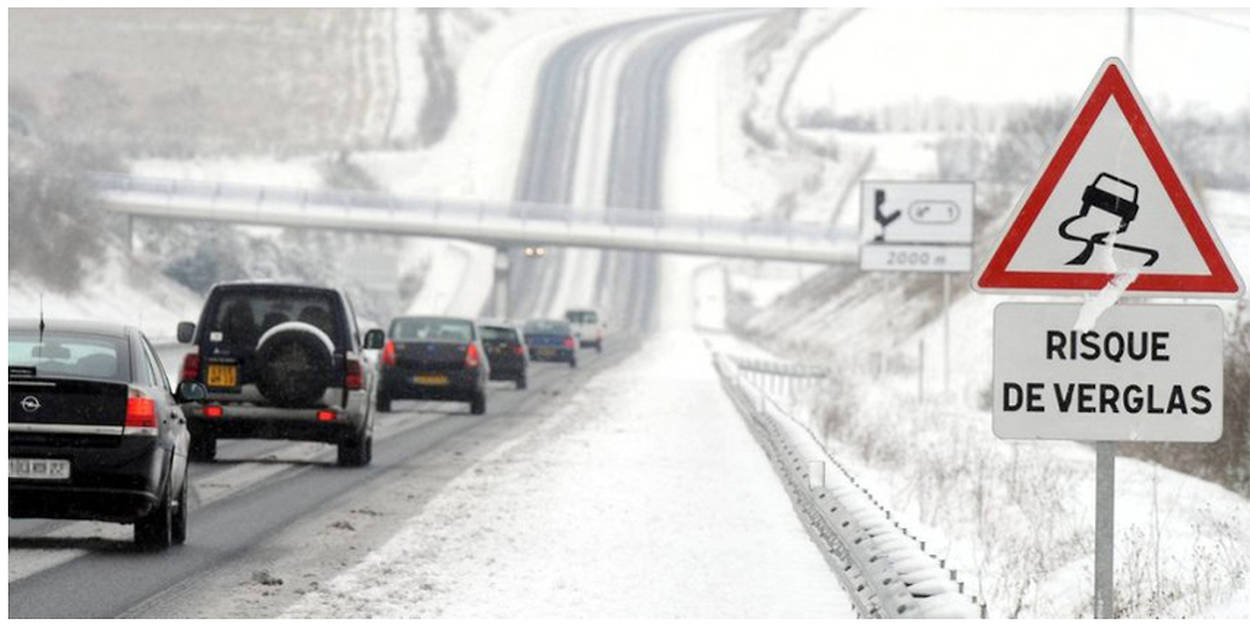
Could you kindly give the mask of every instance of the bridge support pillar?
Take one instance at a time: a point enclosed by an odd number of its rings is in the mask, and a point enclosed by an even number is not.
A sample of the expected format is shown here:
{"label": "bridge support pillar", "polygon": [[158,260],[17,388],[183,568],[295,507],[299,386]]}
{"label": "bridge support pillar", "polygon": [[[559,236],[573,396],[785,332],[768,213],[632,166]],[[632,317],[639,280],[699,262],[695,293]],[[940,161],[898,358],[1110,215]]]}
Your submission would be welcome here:
{"label": "bridge support pillar", "polygon": [[507,247],[496,247],[496,253],[494,267],[493,304],[493,316],[502,319],[507,318],[508,314],[509,294],[510,260]]}

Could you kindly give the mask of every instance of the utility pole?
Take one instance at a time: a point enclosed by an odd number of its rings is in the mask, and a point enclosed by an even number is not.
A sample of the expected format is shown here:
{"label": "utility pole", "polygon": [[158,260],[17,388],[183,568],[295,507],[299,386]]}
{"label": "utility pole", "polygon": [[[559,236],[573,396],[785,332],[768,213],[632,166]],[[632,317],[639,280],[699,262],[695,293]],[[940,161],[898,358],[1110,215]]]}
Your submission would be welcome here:
{"label": "utility pole", "polygon": [[1126,11],[1125,41],[1124,48],[1124,59],[1126,68],[1130,70],[1134,68],[1133,50],[1134,46],[1134,9],[1130,6]]}

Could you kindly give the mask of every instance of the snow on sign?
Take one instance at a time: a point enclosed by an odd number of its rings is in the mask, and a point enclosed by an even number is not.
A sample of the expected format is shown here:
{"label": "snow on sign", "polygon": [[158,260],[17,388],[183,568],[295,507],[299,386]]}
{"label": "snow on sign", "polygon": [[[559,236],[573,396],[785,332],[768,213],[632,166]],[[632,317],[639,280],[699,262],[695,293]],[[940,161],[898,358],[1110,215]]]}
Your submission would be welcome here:
{"label": "snow on sign", "polygon": [[1213,442],[1221,437],[1223,414],[1223,314],[1217,306],[1116,305],[1103,313],[1090,331],[1073,330],[1081,310],[1081,304],[1002,303],[995,308],[993,371],[993,430],[1002,439],[1052,439],[1102,441],[1166,441]]}
{"label": "snow on sign", "polygon": [[1016,208],[999,243],[974,280],[973,289],[984,292],[1030,291],[1035,292],[1097,291],[1103,288],[1115,273],[1135,269],[1140,272],[1127,291],[1144,296],[1182,295],[1239,296],[1243,290],[1241,278],[1158,138],[1155,127],[1121,61],[1113,57],[1104,62],[1047,165]]}
{"label": "snow on sign", "polygon": [[928,271],[933,272],[965,272],[971,270],[971,250],[974,187],[972,182],[909,182],[865,181],[861,184],[860,270]]}

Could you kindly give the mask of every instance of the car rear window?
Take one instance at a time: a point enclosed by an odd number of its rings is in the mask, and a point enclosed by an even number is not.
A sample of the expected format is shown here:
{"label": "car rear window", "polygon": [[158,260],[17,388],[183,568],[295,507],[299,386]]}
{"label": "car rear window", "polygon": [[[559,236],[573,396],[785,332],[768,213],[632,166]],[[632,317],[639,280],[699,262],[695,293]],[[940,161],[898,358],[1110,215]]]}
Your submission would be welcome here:
{"label": "car rear window", "polygon": [[524,327],[526,334],[561,334],[566,335],[571,333],[570,327],[568,323],[564,321],[546,320],[534,320],[526,323]]}
{"label": "car rear window", "polygon": [[391,339],[402,341],[435,341],[464,343],[474,340],[473,327],[471,323],[460,319],[432,318],[400,318],[393,321],[388,335]]}
{"label": "car rear window", "polygon": [[515,330],[508,328],[489,326],[481,326],[480,328],[483,341],[503,341],[515,343],[518,342],[517,334]]}
{"label": "car rear window", "polygon": [[8,347],[9,366],[34,367],[37,376],[67,377],[101,379],[122,382],[130,382],[129,350],[124,338],[100,335],[57,332],[44,332],[41,342],[38,333],[10,332]]}
{"label": "car rear window", "polygon": [[570,323],[590,324],[598,323],[597,315],[594,311],[570,311],[566,313],[566,318]]}
{"label": "car rear window", "polygon": [[337,349],[345,349],[343,333],[335,331],[337,325],[333,295],[329,292],[309,290],[249,288],[245,290],[228,290],[221,293],[217,300],[205,329],[209,332],[209,341],[247,346],[254,346],[264,332],[281,323],[289,321],[301,321],[314,326],[326,333],[334,343]]}

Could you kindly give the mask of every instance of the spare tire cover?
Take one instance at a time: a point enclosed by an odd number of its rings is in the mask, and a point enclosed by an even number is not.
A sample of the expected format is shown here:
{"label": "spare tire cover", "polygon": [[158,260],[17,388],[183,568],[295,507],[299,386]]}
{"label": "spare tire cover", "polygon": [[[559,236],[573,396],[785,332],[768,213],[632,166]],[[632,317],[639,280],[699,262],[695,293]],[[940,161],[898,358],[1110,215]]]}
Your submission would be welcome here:
{"label": "spare tire cover", "polygon": [[332,379],[334,346],[332,341],[322,330],[306,322],[290,321],[275,325],[263,334],[258,341],[253,363],[258,391],[267,399],[276,405],[286,407],[297,407],[314,405],[318,403]]}

